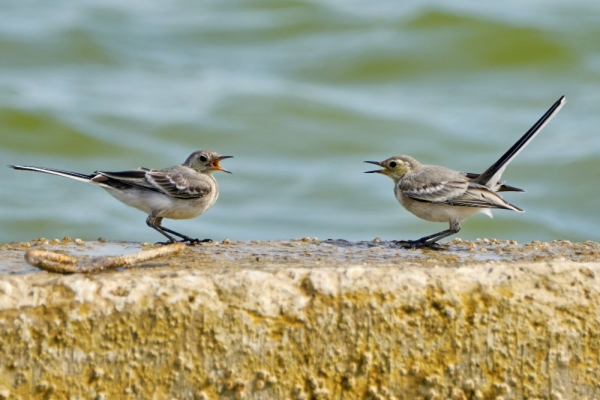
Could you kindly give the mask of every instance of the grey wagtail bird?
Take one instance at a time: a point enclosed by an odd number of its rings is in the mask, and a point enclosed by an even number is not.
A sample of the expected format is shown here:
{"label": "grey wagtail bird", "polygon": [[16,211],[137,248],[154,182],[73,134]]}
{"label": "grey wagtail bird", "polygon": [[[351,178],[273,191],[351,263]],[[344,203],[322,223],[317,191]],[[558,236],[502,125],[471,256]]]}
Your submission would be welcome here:
{"label": "grey wagtail bird", "polygon": [[390,177],[394,182],[394,192],[397,199],[404,208],[421,219],[436,222],[449,222],[449,229],[411,241],[400,241],[401,245],[412,248],[431,247],[444,238],[460,231],[460,222],[479,212],[492,216],[491,209],[502,209],[523,212],[523,210],[505,201],[497,192],[510,191],[524,192],[524,190],[506,185],[499,180],[506,167],[519,153],[541,130],[562,107],[566,101],[563,95],[550,108],[506,153],[484,172],[480,174],[459,172],[439,166],[421,164],[412,157],[404,155],[391,157],[383,161],[366,161],[364,162],[381,166],[381,170],[366,171],[366,173],[378,173]]}
{"label": "grey wagtail bird", "polygon": [[158,170],[143,168],[132,170],[117,172],[96,171],[90,175],[67,171],[41,167],[9,165],[15,170],[43,172],[97,185],[106,191],[116,199],[127,205],[138,209],[148,214],[146,221],[147,225],[167,237],[170,243],[177,241],[171,234],[180,237],[182,242],[186,242],[190,244],[200,243],[201,241],[176,232],[161,225],[163,218],[174,219],[191,219],[203,214],[215,204],[219,194],[218,184],[212,174],[217,171],[230,172],[220,166],[219,162],[233,156],[222,156],[212,151],[200,150],[192,153],[183,164]]}

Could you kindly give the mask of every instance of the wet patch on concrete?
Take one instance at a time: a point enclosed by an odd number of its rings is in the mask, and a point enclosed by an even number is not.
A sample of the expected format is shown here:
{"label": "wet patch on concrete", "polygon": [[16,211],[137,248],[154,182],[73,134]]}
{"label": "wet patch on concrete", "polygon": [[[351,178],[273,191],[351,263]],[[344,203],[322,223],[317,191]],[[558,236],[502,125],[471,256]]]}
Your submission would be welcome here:
{"label": "wet patch on concrete", "polygon": [[[341,239],[331,239],[320,241],[315,238],[298,239],[277,241],[236,241],[211,242],[189,247],[179,255],[140,264],[136,268],[160,267],[177,268],[257,268],[306,267],[310,268],[355,265],[382,267],[394,266],[455,267],[468,264],[555,261],[593,262],[600,260],[600,244],[595,242],[572,243],[568,241],[534,242],[520,245],[514,241],[502,241],[495,239],[484,239],[473,241],[453,240],[442,245],[443,250],[418,249],[406,249],[394,242],[379,240],[352,242]],[[80,257],[116,256],[130,254],[156,246],[148,243],[109,242],[101,241],[84,242],[79,239],[47,240],[42,238],[28,242],[0,244],[0,274],[20,274],[45,273],[25,263],[23,256],[27,250],[40,249]]]}
{"label": "wet patch on concrete", "polygon": [[44,238],[37,239],[27,242],[14,242],[7,244],[0,244],[0,274],[23,274],[44,272],[24,262],[24,254],[31,249],[47,250],[62,254],[78,257],[94,257],[131,254],[141,250],[140,243],[95,241],[85,242],[80,239],[73,240],[67,237],[61,240],[57,239],[48,240]]}

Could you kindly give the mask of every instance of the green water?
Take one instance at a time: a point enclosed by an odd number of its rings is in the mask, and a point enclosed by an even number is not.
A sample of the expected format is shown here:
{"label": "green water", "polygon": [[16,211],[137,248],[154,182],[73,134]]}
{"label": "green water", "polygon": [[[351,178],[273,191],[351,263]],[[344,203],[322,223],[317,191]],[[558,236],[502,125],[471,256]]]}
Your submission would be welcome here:
{"label": "green water", "polygon": [[[415,238],[444,229],[447,225],[421,221],[401,208],[394,197],[391,179],[362,173],[370,168],[362,160],[381,160],[396,154],[409,154],[424,162],[472,172],[482,172],[519,138],[562,93],[569,99],[564,108],[508,168],[503,178],[528,192],[505,195],[505,199],[526,210],[524,214],[498,210],[493,221],[480,214],[463,223],[460,238],[494,237],[521,241],[562,239],[599,241],[600,99],[600,5],[582,0],[539,2],[415,2],[275,1],[255,0],[148,2],[140,1],[36,2],[15,0],[0,2],[0,156],[2,163],[46,166],[84,172],[127,169],[140,166],[160,168],[182,162],[193,150],[208,149],[236,157],[223,163],[234,175],[216,174],[222,194],[211,211],[192,221],[166,221],[166,226],[192,236],[228,239],[344,238],[351,240]],[[120,204],[99,188],[58,177],[0,168],[0,242],[69,236],[90,239],[157,241],[162,238],[144,224],[145,214]]]}

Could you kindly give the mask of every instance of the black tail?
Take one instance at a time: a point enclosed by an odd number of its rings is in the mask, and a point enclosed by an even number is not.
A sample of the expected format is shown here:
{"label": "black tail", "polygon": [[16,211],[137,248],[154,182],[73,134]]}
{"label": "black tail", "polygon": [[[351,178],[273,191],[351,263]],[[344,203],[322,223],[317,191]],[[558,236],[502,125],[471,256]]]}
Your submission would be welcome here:
{"label": "black tail", "polygon": [[84,182],[89,182],[94,175],[89,175],[73,172],[55,169],[41,167],[27,166],[23,166],[9,165],[10,168],[17,170],[28,171],[32,171],[46,173],[66,177],[72,179],[78,180]]}
{"label": "black tail", "polygon": [[518,154],[541,130],[561,108],[565,104],[566,100],[564,96],[561,96],[539,120],[496,162],[478,177],[475,182],[485,186],[494,186],[500,178],[507,164],[518,155]]}

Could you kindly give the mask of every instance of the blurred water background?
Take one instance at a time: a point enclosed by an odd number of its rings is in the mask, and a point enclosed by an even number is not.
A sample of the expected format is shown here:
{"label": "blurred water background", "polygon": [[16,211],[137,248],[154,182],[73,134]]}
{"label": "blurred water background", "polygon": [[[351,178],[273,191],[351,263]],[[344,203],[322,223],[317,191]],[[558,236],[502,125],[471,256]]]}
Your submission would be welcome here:
{"label": "blurred water background", "polygon": [[[528,192],[507,194],[504,198],[527,211],[523,214],[497,210],[494,221],[481,214],[463,223],[460,238],[494,237],[521,241],[564,239],[573,241],[600,240],[599,184],[600,156],[600,3],[578,0],[485,2],[292,0],[144,1],[10,1],[0,1],[0,163],[47,166],[89,173],[97,169],[113,171],[141,166],[159,168],[180,163],[195,149],[208,149],[236,157],[223,163],[234,175],[216,173],[221,192],[218,203],[202,217],[186,221],[164,221],[166,226],[194,237],[237,240],[312,237],[357,240],[415,238],[447,228],[446,224],[425,222],[404,211],[394,198],[392,181],[383,176],[362,174],[371,167],[362,160],[379,160],[406,153],[425,163],[438,164],[463,171],[482,172],[506,150],[563,94],[569,99],[565,107],[508,168],[503,178]],[[0,242],[69,236],[90,240],[159,241],[163,237],[146,226],[144,214],[120,203],[99,188],[50,175],[18,172],[0,167]]]}

